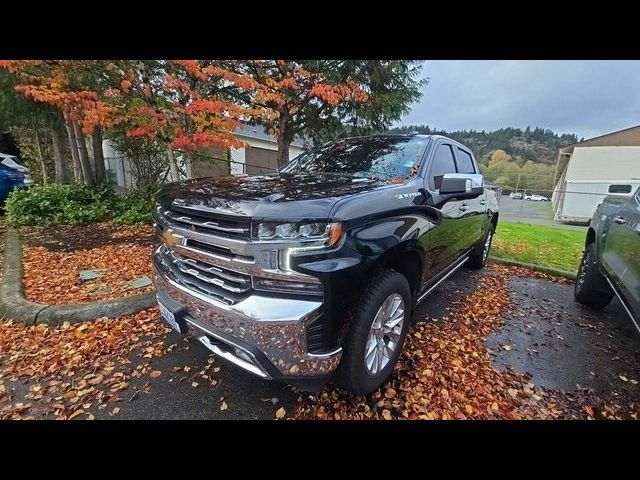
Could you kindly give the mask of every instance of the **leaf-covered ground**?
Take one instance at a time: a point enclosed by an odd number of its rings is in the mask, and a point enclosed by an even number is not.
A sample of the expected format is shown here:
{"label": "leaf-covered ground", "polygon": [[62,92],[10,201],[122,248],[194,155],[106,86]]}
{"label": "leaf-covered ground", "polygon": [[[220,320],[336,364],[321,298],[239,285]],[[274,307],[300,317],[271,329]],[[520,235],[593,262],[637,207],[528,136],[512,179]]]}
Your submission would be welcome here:
{"label": "leaf-covered ground", "polygon": [[298,419],[514,419],[637,418],[640,413],[640,404],[633,399],[622,401],[618,398],[600,398],[592,392],[567,393],[535,387],[528,374],[510,369],[500,370],[494,367],[485,340],[489,334],[501,327],[504,315],[513,308],[507,284],[509,276],[535,276],[539,278],[553,279],[546,275],[518,268],[492,265],[485,274],[478,275],[478,287],[458,302],[452,304],[448,315],[437,322],[420,323],[409,332],[402,354],[391,380],[382,388],[367,397],[355,397],[337,389],[324,392],[318,396],[300,397],[300,403],[292,417]]}
{"label": "leaf-covered ground", "polygon": [[[493,265],[479,274],[464,270],[440,289],[425,307],[429,308],[438,301],[445,306],[443,315],[423,315],[410,332],[402,356],[390,381],[378,391],[366,397],[355,397],[331,386],[321,394],[311,395],[293,392],[290,388],[261,380],[210,357],[198,343],[189,350],[189,343],[166,327],[155,308],[126,317],[55,327],[32,327],[6,322],[0,323],[0,419],[49,418],[68,419],[119,418],[232,418],[317,419],[497,419],[636,418],[640,414],[635,376],[619,380],[632,388],[626,397],[614,391],[605,394],[573,388],[568,392],[539,388],[524,371],[499,368],[493,360],[496,348],[509,349],[519,347],[510,345],[488,346],[487,337],[502,330],[505,323],[525,336],[527,321],[513,321],[513,315],[523,315],[509,289],[509,279],[535,276],[545,282],[570,283],[547,275],[513,267]],[[610,346],[615,355],[633,356],[633,348],[614,343]],[[600,341],[607,342],[610,337],[604,324]],[[570,316],[576,307],[568,298],[566,311]],[[570,289],[568,285],[560,285],[563,298]],[[464,291],[457,292],[456,281],[465,284]],[[571,340],[581,342],[581,333],[577,332]],[[565,319],[569,327],[575,318],[569,317]]]}
{"label": "leaf-covered ground", "polygon": [[[0,322],[0,419],[38,418],[45,416],[62,419],[80,418],[92,418],[94,414],[84,413],[94,405],[101,409],[109,408],[111,415],[118,415],[121,402],[128,400],[137,392],[127,391],[131,378],[155,375],[143,360],[133,367],[128,357],[133,351],[140,360],[161,356],[173,348],[164,344],[164,337],[170,330],[159,318],[156,308],[136,314],[115,319],[102,318],[95,321],[57,327],[42,325],[29,327],[9,322]],[[17,382],[25,388],[26,392],[17,392],[21,399],[16,402],[14,388],[7,388],[6,381]]]}
{"label": "leaf-covered ground", "polygon": [[[82,303],[123,297],[129,295],[151,291],[153,287],[131,288],[127,282],[145,276],[151,278],[152,270],[150,259],[153,242],[152,226],[123,226],[115,227],[105,224],[97,224],[87,226],[50,228],[45,230],[29,229],[22,229],[24,265],[24,285],[26,296],[31,301],[48,304]],[[90,280],[81,280],[80,272],[84,270],[101,270],[101,277]]]}

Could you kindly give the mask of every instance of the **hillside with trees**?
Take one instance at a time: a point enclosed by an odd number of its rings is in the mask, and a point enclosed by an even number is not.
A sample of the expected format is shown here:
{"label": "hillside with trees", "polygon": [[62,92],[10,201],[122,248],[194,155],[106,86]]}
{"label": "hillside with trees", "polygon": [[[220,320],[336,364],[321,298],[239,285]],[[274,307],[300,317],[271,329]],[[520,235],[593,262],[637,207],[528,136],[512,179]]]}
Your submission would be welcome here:
{"label": "hillside with trees", "polygon": [[416,132],[424,134],[432,134],[445,135],[466,145],[472,149],[478,161],[482,164],[487,165],[493,153],[497,150],[503,150],[517,164],[521,166],[530,160],[535,163],[555,165],[559,148],[580,141],[575,134],[558,134],[549,129],[545,129],[538,127],[533,128],[528,127],[524,130],[510,127],[492,131],[463,130],[450,132],[434,129],[426,125],[410,125],[394,128],[388,131],[395,133],[405,133]]}
{"label": "hillside with trees", "polygon": [[580,141],[575,134],[566,134],[558,135],[551,130],[538,127],[532,129],[528,126],[525,130],[510,127],[492,131],[465,130],[449,132],[433,129],[426,125],[411,125],[389,129],[390,133],[417,133],[444,135],[460,142],[472,149],[487,180],[502,187],[507,191],[512,190],[537,192],[548,196],[553,188],[555,168],[559,148]]}

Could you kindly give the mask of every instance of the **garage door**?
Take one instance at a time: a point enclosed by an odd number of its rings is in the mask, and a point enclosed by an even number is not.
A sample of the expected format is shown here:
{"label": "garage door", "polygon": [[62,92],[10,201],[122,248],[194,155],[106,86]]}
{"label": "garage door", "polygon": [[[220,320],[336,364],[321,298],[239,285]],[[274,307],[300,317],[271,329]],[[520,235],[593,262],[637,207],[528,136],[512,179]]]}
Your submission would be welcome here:
{"label": "garage door", "polygon": [[246,173],[250,175],[268,173],[272,173],[277,170],[277,151],[255,147],[251,147],[246,149],[245,153]]}
{"label": "garage door", "polygon": [[191,178],[206,177],[225,176],[230,174],[230,167],[229,163],[226,159],[227,153],[225,150],[218,148],[211,148],[206,151],[205,155],[200,155],[196,154],[192,156],[191,163]]}

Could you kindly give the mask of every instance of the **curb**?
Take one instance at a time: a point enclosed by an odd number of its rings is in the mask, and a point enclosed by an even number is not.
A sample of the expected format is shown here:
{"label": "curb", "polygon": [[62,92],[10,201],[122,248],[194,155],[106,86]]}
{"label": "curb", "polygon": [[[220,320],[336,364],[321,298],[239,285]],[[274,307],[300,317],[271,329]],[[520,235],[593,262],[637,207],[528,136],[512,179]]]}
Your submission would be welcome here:
{"label": "curb", "polygon": [[496,263],[515,266],[526,268],[539,271],[560,277],[566,278],[570,280],[576,280],[577,273],[542,266],[523,262],[515,260],[507,259],[499,257],[489,256],[489,260],[490,260]]}
{"label": "curb", "polygon": [[153,307],[157,304],[155,292],[148,292],[117,299],[81,304],[57,305],[49,305],[32,302],[26,299],[22,282],[23,273],[22,256],[22,250],[19,235],[15,229],[8,227],[5,238],[5,261],[4,274],[0,283],[0,319],[11,320],[29,325],[45,324],[52,325],[60,325],[64,322],[76,323],[93,320],[102,317],[112,318],[135,313]]}

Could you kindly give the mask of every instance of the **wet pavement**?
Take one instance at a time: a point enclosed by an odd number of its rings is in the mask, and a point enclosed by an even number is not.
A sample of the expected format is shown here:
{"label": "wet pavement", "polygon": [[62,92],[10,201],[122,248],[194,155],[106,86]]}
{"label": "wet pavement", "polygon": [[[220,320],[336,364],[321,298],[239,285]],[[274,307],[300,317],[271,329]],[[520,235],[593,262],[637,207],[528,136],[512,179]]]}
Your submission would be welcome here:
{"label": "wet pavement", "polygon": [[[532,374],[531,383],[546,388],[570,391],[593,388],[600,396],[621,395],[640,399],[640,387],[632,382],[640,381],[640,335],[634,328],[617,299],[600,312],[592,311],[574,303],[573,286],[539,279],[512,277],[509,284],[515,308],[505,319],[503,328],[488,337],[486,343],[495,354],[493,361],[496,368],[510,368]],[[170,368],[176,365],[192,365],[191,373],[204,366],[210,356],[198,342],[171,334],[169,341],[177,342],[180,347],[160,359],[154,359],[153,367],[163,371],[163,376],[155,381],[150,395],[141,395],[123,409],[119,418],[194,418],[245,419],[274,418],[276,410],[282,407],[288,412],[292,410],[298,398],[307,394],[297,392],[288,386],[259,379],[232,365],[224,364],[215,377],[219,383],[215,387],[201,383],[197,388],[191,388],[191,377],[183,372],[173,373]],[[416,311],[416,321],[445,321],[453,300],[473,291],[480,273],[462,269],[439,287]],[[222,396],[229,409],[220,410]]]}
{"label": "wet pavement", "polygon": [[[121,410],[116,418],[127,419],[236,419],[274,419],[276,411],[283,406],[287,412],[292,410],[298,396],[290,386],[261,379],[231,364],[215,359],[198,341],[176,333],[171,333],[166,337],[165,344],[176,344],[176,348],[162,357],[154,357],[150,362],[151,369],[163,372],[159,378],[131,378],[131,385],[127,391],[128,398],[120,404]],[[97,419],[114,418],[109,415],[115,405],[111,403],[102,411],[91,411]],[[212,358],[214,366],[204,373],[210,379],[204,379],[200,373]],[[132,401],[128,401],[136,390],[140,391]],[[132,363],[141,362],[138,358],[132,356]],[[148,383],[149,393],[144,393],[143,389]],[[173,372],[178,366],[182,370]],[[221,368],[216,372],[212,370],[217,367]],[[190,371],[185,372],[184,366]]]}
{"label": "wet pavement", "polygon": [[509,286],[516,309],[506,317],[503,328],[488,337],[485,344],[495,353],[494,364],[498,369],[511,366],[514,370],[531,373],[531,382],[538,386],[558,390],[571,391],[590,389],[599,396],[619,395],[640,399],[640,336],[617,298],[601,311],[593,311],[576,303],[573,299],[573,285],[560,284],[538,279],[511,277]]}
{"label": "wet pavement", "polygon": [[[577,305],[573,299],[573,286],[539,279],[511,277],[509,285],[515,309],[504,318],[504,325],[485,340],[492,353],[494,365],[497,369],[509,368],[531,374],[531,383],[546,388],[570,391],[593,389],[598,395],[640,399],[640,337],[617,300],[600,312],[594,312]],[[102,409],[95,405],[89,410],[98,419],[274,419],[279,408],[292,413],[298,399],[307,395],[285,385],[260,379],[232,365],[216,359],[198,342],[176,333],[170,333],[165,339],[165,346],[173,346],[163,357],[144,358],[137,352],[129,356],[131,370],[146,362],[148,369],[162,372],[156,379],[147,374],[139,378],[129,377],[130,386],[123,393],[123,402],[111,403]],[[473,291],[482,273],[462,268],[435,291],[416,311],[417,321],[446,322],[454,301]],[[29,381],[5,381],[5,385],[13,390],[16,402],[27,392]],[[115,416],[110,415],[115,406],[121,411]]]}
{"label": "wet pavement", "polygon": [[[216,360],[213,365],[221,367],[219,371],[214,373],[209,370],[210,377],[216,381],[215,386],[197,374],[206,366],[209,359],[215,358],[198,341],[176,333],[171,333],[166,337],[165,344],[176,344],[175,348],[163,357],[149,359],[150,368],[163,372],[159,378],[132,378],[129,397],[122,405],[117,417],[109,416],[113,403],[103,410],[91,409],[96,418],[149,419],[274,419],[276,410],[283,407],[286,412],[292,412],[299,398],[311,394],[297,391],[290,386],[261,379],[231,364]],[[418,308],[415,319],[422,321],[442,321],[442,317],[446,315],[452,299],[472,291],[475,287],[474,272],[462,270],[458,272],[442,285]],[[130,357],[133,367],[141,361],[135,354]],[[127,401],[137,389],[141,392],[131,401]],[[149,393],[142,393],[148,381]],[[176,367],[181,367],[181,371],[173,372]],[[221,410],[223,401],[227,409]],[[195,380],[197,387],[191,386]],[[184,367],[190,369],[186,373]]]}
{"label": "wet pavement", "polygon": [[521,200],[512,199],[507,195],[500,196],[500,217],[502,221],[515,222],[537,225],[554,226],[570,229],[586,230],[586,226],[578,225],[570,225],[554,221],[554,217],[553,208],[551,202],[544,202]]}

